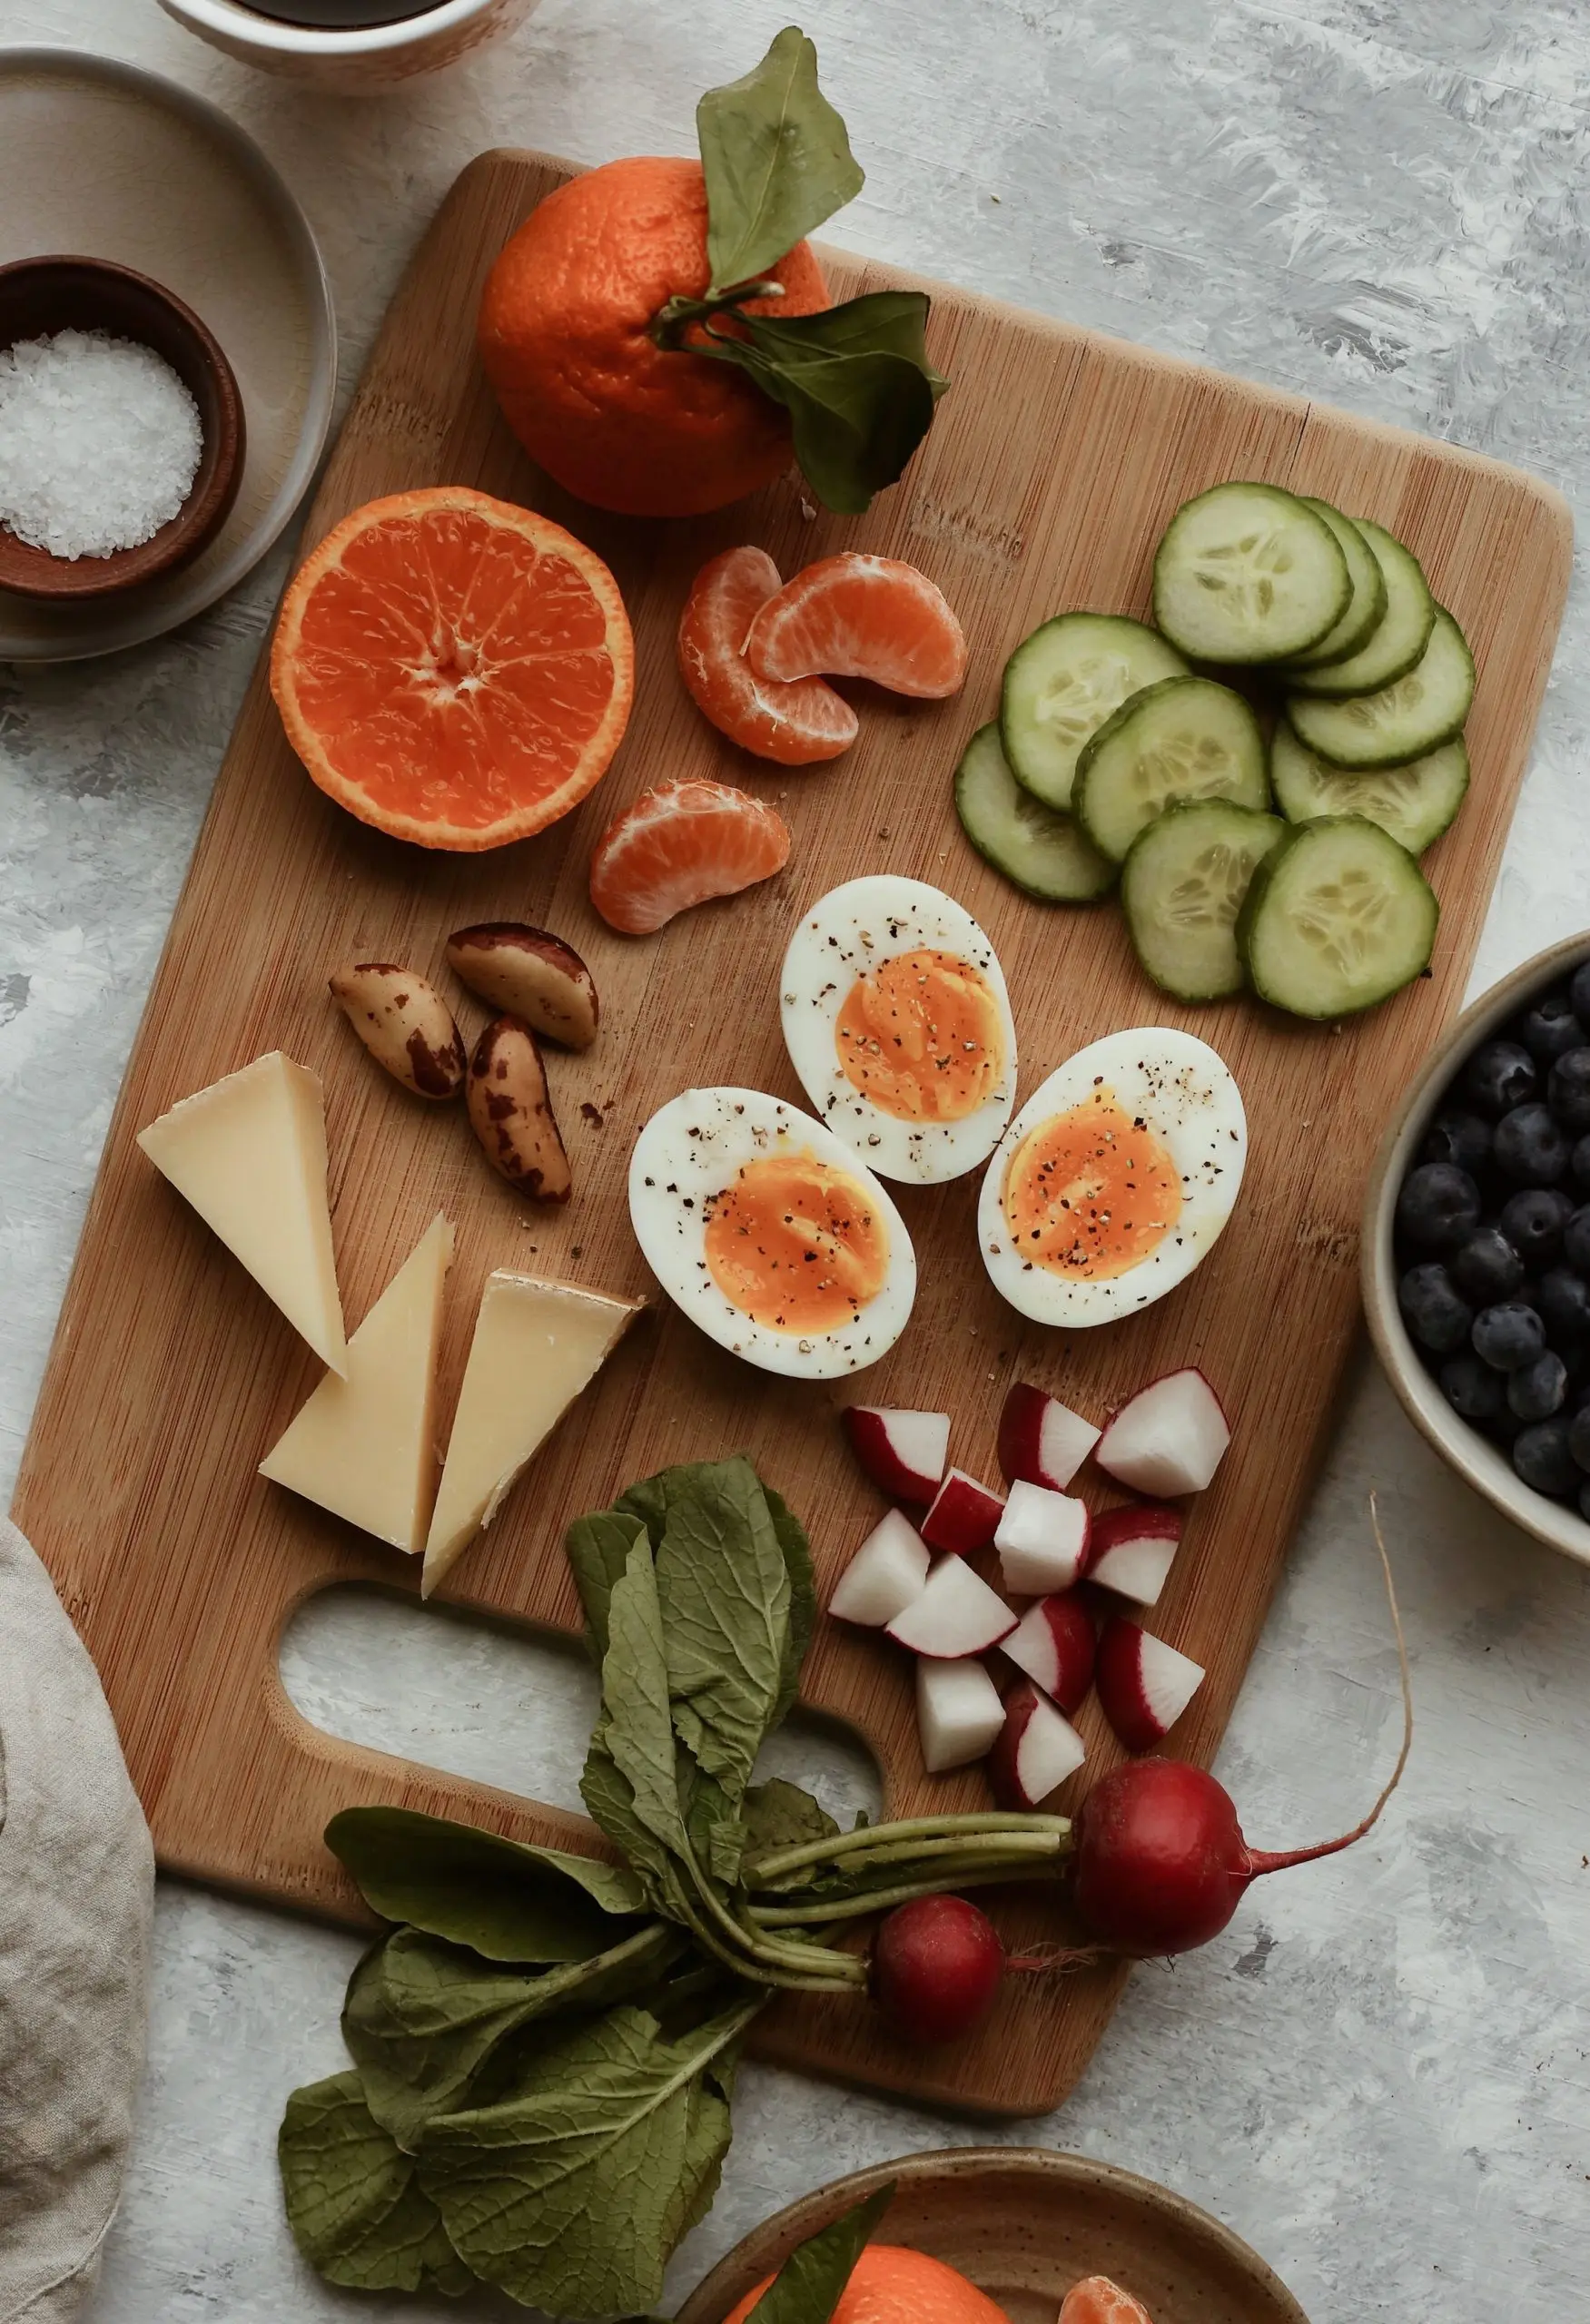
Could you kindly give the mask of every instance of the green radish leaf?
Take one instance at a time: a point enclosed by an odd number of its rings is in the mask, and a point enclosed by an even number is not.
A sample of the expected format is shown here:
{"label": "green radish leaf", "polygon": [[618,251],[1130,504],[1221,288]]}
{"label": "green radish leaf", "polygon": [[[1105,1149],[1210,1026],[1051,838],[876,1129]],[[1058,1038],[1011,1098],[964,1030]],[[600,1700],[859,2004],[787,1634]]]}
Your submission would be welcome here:
{"label": "green radish leaf", "polygon": [[421,2183],[439,2207],[454,2247],[476,2274],[525,2304],[577,2319],[637,2314],[656,2302],[673,2248],[712,2201],[730,2135],[728,2096],[733,2057],[757,2004],[740,2004],[671,2043],[661,2040],[655,2017],[638,2009],[618,2008],[529,2059],[514,2087],[492,2106],[433,2118],[418,2163]]}
{"label": "green radish leaf", "polygon": [[762,62],[741,80],[707,92],[697,104],[696,122],[708,202],[708,261],[713,289],[727,289],[758,278],[861,191],[865,176],[853,156],[843,121],[818,87],[816,47],[798,27],[787,26],[776,35]]}
{"label": "green radish leaf", "polygon": [[615,1942],[614,1921],[641,1913],[646,1903],[638,1884],[626,1867],[516,1841],[496,1834],[393,1806],[341,1811],[326,1827],[326,1844],[351,1875],[367,1902],[381,1917],[464,1945],[495,1961],[542,1964],[583,1959]]}
{"label": "green radish leaf", "polygon": [[608,1649],[608,1606],[613,1587],[625,1572],[630,1552],[640,1539],[648,1537],[644,1520],[617,1508],[594,1512],[573,1521],[566,1536],[566,1550],[578,1589],[586,1618],[588,1638],[598,1664]]}
{"label": "green radish leaf", "polygon": [[279,2136],[279,2160],[289,2224],[303,2256],[331,2281],[352,2289],[416,2290],[433,2288],[455,2295],[468,2289],[472,2277],[449,2241],[438,2208],[415,2179],[415,2162],[375,2122],[365,2102],[358,2073],[348,2071],[291,2094]]}
{"label": "green radish leaf", "polygon": [[838,1837],[840,1827],[808,1792],[781,1778],[774,1778],[748,1789],[745,1802],[746,1837],[745,1876],[747,1886],[755,1887],[757,1860],[776,1852]]}
{"label": "green radish leaf", "polygon": [[815,1623],[817,1606],[812,1556],[805,1530],[779,1494],[764,1484],[763,1492],[785,1561],[789,1583],[789,1615],[778,1692],[769,1729],[780,1724],[797,1697],[800,1672]]}
{"label": "green radish leaf", "polygon": [[674,1728],[696,1765],[721,1786],[724,1813],[735,1817],[779,1700],[789,1625],[790,1584],[784,1550],[754,1467],[741,1456],[712,1465],[687,1496],[673,1497],[655,1569]]}
{"label": "green radish leaf", "polygon": [[892,2181],[795,2247],[750,2312],[746,2324],[829,2324],[861,2254],[895,2195],[895,2185]]}
{"label": "green radish leaf", "polygon": [[690,1851],[680,1804],[676,1741],[670,1709],[669,1681],[657,1577],[648,1542],[637,1540],[608,1600],[609,1644],[602,1667],[604,1741],[613,1763],[630,1788],[634,1817],[664,1848],[686,1860]]}

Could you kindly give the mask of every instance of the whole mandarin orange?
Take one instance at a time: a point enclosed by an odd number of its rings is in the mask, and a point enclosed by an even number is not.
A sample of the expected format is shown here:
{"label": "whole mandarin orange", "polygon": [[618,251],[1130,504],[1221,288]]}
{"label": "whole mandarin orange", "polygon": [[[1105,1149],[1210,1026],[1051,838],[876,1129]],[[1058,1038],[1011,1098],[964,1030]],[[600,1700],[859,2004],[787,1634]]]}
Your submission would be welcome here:
{"label": "whole mandarin orange", "polygon": [[[700,163],[669,157],[613,162],[574,179],[543,201],[505,246],[487,280],[478,327],[482,360],[509,424],[538,464],[569,491],[598,507],[630,515],[676,517],[713,510],[773,480],[791,459],[787,415],[734,366],[685,350],[664,350],[650,336],[651,322],[672,296],[703,297],[708,285],[706,194]],[[784,285],[784,297],[750,305],[746,311],[803,316],[830,304],[817,259],[803,241],[768,272]]]}
{"label": "whole mandarin orange", "polygon": [[[869,2243],[863,2250],[834,2312],[832,2324],[1008,2324],[1003,2310],[953,2268],[930,2255],[907,2247]],[[724,2324],[742,2324],[772,2280],[771,2276],[759,2284],[730,2312]]]}

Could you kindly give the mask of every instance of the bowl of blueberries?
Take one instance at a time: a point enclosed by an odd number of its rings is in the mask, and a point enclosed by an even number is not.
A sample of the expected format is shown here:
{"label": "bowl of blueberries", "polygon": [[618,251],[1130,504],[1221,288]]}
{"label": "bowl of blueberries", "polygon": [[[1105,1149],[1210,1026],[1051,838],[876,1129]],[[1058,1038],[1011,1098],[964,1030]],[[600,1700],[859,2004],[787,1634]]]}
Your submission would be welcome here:
{"label": "bowl of blueberries", "polygon": [[1387,1135],[1371,1181],[1363,1236],[1363,1295],[1372,1341],[1407,1413],[1450,1465],[1525,1531],[1590,1564],[1590,933],[1562,942],[1515,971],[1468,1010],[1430,1058]]}

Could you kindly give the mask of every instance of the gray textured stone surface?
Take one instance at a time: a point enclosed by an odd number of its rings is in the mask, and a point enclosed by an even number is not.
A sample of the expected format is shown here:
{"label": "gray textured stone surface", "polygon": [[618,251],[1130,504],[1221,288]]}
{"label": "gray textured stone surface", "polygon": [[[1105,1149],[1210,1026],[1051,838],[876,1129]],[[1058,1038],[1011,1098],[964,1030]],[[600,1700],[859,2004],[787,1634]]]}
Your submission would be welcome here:
{"label": "gray textured stone surface", "polygon": [[[1586,1963],[1590,1955],[1590,1577],[1512,1532],[1437,1466],[1370,1374],[1358,1384],[1220,1763],[1257,1839],[1279,1842],[1329,1831],[1359,1811],[1396,1748],[1396,1679],[1362,1512],[1377,1480],[1404,1585],[1422,1723],[1406,1793],[1369,1846],[1257,1890],[1225,1938],[1180,1966],[1141,1971],[1080,2092],[1057,2117],[993,2135],[1074,2147],[1169,2181],[1255,2240],[1320,2324],[1386,2315],[1407,2324],[1554,2324],[1582,2310],[1590,2261]],[[1588,508],[1590,15],[1574,0],[816,0],[804,10],[871,179],[840,231],[852,246],[1523,462]],[[14,1473],[113,1098],[185,861],[282,567],[280,559],[193,632],[111,665],[0,675],[0,1481]],[[310,99],[210,54],[141,0],[4,0],[0,36],[68,40],[143,60],[211,94],[250,126],[297,187],[324,242],[353,373],[409,248],[458,168],[486,144],[528,141],[592,162],[623,151],[687,150],[696,94],[755,54],[785,12],[734,0],[549,0],[509,47],[383,103]],[[337,2006],[353,1947],[336,1935],[171,1885],[163,1891],[153,2052],[138,2154],[94,2324],[240,2324],[459,2313],[334,2295],[298,2264],[281,2224],[271,2150],[284,2091],[338,2063]],[[328,1724],[509,1783],[562,1784],[585,1705],[572,1669],[528,1686],[519,1648],[340,1602],[293,1633],[286,1667],[299,1701]],[[765,2211],[839,2170],[984,2130],[755,2069],[745,2076],[724,2194],[676,2266],[676,2290]],[[1585,921],[1586,608],[1576,590],[1475,984]],[[830,1794],[865,1778],[825,1748]]]}

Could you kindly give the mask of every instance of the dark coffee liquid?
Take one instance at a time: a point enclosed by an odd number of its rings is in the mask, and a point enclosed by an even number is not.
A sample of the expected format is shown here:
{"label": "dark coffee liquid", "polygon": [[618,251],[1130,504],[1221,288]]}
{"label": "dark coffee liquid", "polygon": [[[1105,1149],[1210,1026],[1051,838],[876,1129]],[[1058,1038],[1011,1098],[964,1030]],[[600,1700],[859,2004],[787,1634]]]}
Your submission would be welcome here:
{"label": "dark coffee liquid", "polygon": [[375,28],[430,14],[439,3],[435,0],[243,0],[252,12],[282,23],[309,29],[341,31]]}

